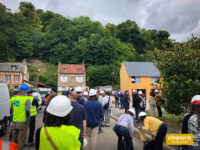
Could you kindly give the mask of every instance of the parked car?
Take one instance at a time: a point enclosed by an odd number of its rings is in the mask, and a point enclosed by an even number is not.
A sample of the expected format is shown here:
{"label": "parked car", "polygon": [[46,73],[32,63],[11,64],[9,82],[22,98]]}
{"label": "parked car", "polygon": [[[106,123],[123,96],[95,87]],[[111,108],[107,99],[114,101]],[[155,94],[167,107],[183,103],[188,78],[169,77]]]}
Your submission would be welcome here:
{"label": "parked car", "polygon": [[0,136],[4,136],[6,134],[7,126],[10,120],[10,103],[9,105],[10,97],[8,87],[6,83],[1,79],[0,80]]}

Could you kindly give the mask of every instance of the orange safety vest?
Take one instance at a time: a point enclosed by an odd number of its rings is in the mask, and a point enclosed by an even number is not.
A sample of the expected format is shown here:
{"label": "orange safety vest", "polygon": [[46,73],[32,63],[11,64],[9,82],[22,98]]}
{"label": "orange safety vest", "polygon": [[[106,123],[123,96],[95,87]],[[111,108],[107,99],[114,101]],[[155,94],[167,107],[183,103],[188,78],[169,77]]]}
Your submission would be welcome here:
{"label": "orange safety vest", "polygon": [[2,140],[0,140],[0,150],[16,150],[17,148],[17,144],[13,142],[6,141]]}

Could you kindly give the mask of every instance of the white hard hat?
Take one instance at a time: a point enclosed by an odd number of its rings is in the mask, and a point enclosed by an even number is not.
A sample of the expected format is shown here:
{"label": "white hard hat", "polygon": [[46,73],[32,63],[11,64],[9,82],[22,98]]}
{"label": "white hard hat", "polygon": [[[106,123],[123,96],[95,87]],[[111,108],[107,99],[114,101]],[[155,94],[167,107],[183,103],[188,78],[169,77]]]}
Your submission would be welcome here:
{"label": "white hard hat", "polygon": [[88,96],[88,92],[85,91],[83,94],[83,95]]}
{"label": "white hard hat", "polygon": [[82,88],[80,87],[76,87],[76,92],[82,92]]}
{"label": "white hard hat", "polygon": [[159,93],[159,90],[157,89],[156,88],[155,93]]}
{"label": "white hard hat", "polygon": [[132,91],[134,92],[138,92],[134,89]]}
{"label": "white hard hat", "polygon": [[83,141],[83,149],[86,147],[88,142],[86,138],[84,138]]}
{"label": "white hard hat", "polygon": [[143,94],[143,92],[141,91],[139,91],[138,94]]}
{"label": "white hard hat", "polygon": [[51,100],[49,105],[48,106],[46,111],[51,114],[59,117],[64,117],[68,114],[70,113],[73,108],[71,105],[71,102],[66,96],[62,95],[58,95],[56,96]]}
{"label": "white hard hat", "polygon": [[192,104],[200,104],[200,95],[196,95],[192,98],[191,103]]}
{"label": "white hard hat", "polygon": [[139,114],[139,118],[143,116],[146,116],[146,113],[144,112],[140,112]]}
{"label": "white hard hat", "polygon": [[105,94],[104,91],[100,91],[100,94]]}
{"label": "white hard hat", "polygon": [[135,110],[131,108],[129,109],[128,110],[128,111],[135,115]]}
{"label": "white hard hat", "polygon": [[94,89],[90,89],[89,94],[89,96],[93,96],[97,94],[97,90]]}

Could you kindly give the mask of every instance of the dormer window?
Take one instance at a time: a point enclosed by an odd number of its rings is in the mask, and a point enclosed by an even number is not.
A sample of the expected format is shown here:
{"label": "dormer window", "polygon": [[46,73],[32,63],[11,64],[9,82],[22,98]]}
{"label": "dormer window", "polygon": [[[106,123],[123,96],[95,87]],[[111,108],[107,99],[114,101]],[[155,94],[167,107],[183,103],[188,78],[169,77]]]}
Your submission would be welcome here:
{"label": "dormer window", "polygon": [[82,72],[82,70],[83,69],[79,68],[78,67],[77,72]]}
{"label": "dormer window", "polygon": [[62,72],[66,72],[68,70],[66,68],[62,68]]}
{"label": "dormer window", "polygon": [[14,71],[18,68],[16,66],[12,66],[12,71]]}

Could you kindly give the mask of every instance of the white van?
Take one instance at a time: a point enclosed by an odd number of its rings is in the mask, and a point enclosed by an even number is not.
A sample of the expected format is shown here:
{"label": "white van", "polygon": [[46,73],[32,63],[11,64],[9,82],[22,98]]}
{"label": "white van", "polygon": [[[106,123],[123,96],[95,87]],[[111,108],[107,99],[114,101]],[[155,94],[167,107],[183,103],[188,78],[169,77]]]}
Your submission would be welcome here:
{"label": "white van", "polygon": [[6,134],[6,133],[8,122],[10,119],[10,97],[8,87],[4,80],[0,79],[0,136],[2,136]]}

